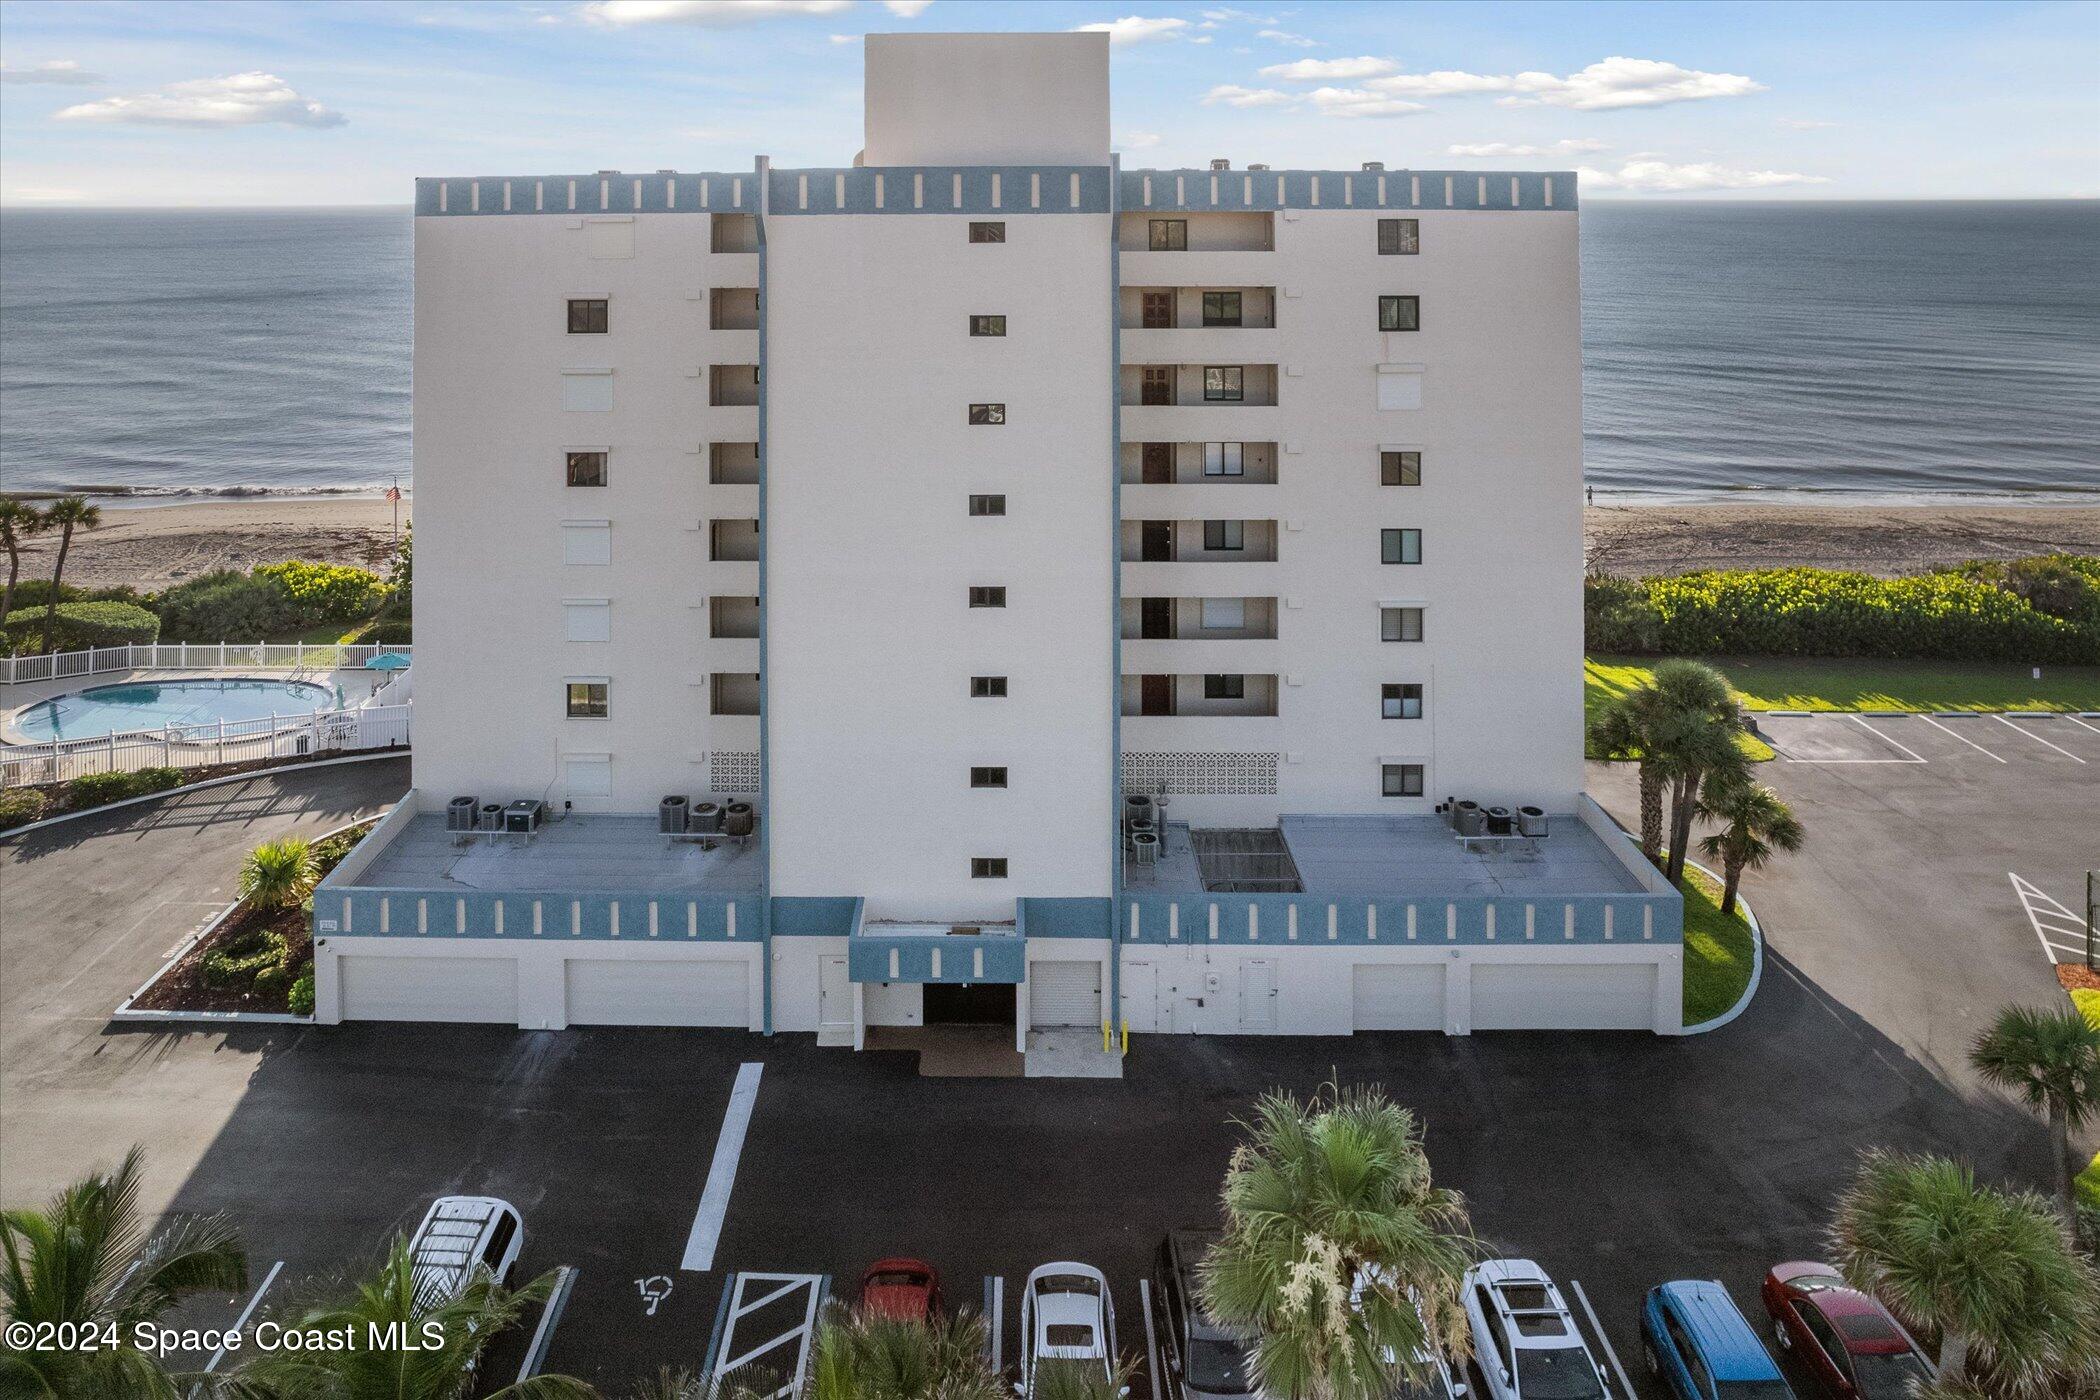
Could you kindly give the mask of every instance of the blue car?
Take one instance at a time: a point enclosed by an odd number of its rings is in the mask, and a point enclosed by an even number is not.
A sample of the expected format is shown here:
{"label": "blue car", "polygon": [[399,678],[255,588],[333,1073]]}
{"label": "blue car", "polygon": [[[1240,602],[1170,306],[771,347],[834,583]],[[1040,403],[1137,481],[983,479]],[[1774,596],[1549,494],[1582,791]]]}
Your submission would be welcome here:
{"label": "blue car", "polygon": [[1708,1281],[1680,1281],[1662,1284],[1647,1293],[1641,1321],[1647,1367],[1679,1400],[1796,1400],[1777,1366],[1722,1284]]}

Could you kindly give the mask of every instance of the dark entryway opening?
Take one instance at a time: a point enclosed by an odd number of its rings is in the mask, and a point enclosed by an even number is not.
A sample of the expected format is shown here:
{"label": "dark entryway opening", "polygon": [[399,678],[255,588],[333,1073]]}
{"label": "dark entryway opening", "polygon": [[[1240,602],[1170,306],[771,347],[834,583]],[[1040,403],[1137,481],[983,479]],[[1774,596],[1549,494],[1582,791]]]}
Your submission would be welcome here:
{"label": "dark entryway opening", "polygon": [[1017,1013],[1016,988],[1013,984],[997,983],[964,984],[950,983],[927,983],[923,993],[923,1021],[925,1025],[1000,1025],[1010,1028],[1015,1024]]}

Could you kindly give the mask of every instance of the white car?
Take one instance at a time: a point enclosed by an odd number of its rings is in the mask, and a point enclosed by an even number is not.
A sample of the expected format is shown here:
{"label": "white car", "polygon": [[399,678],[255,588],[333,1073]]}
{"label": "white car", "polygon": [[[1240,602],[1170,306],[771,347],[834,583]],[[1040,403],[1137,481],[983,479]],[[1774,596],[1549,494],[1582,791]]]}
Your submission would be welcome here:
{"label": "white car", "polygon": [[1557,1287],[1537,1264],[1527,1259],[1487,1260],[1467,1272],[1464,1281],[1464,1299],[1477,1362],[1490,1400],[1609,1400],[1610,1392],[1605,1373],[1590,1353]]}
{"label": "white car", "polygon": [[499,1198],[450,1196],[435,1200],[410,1240],[410,1257],[417,1293],[437,1301],[449,1301],[464,1290],[477,1269],[486,1269],[499,1283],[512,1284],[523,1241],[522,1221],[517,1209]]}
{"label": "white car", "polygon": [[[1466,1386],[1454,1377],[1447,1359],[1432,1346],[1424,1346],[1413,1353],[1420,1381],[1399,1381],[1388,1400],[1458,1400],[1468,1394]],[[1359,1272],[1352,1286],[1351,1307],[1360,1313],[1366,1288],[1384,1276],[1380,1265],[1369,1265]],[[1420,1320],[1420,1297],[1409,1288],[1408,1300]],[[1382,1355],[1388,1366],[1394,1365],[1397,1353],[1387,1348]]]}
{"label": "white car", "polygon": [[1113,1383],[1118,1373],[1113,1304],[1107,1281],[1099,1270],[1073,1261],[1043,1265],[1030,1274],[1023,1289],[1020,1306],[1021,1341],[1020,1378],[1015,1390],[1024,1397],[1034,1397],[1046,1366],[1072,1365],[1100,1373]]}

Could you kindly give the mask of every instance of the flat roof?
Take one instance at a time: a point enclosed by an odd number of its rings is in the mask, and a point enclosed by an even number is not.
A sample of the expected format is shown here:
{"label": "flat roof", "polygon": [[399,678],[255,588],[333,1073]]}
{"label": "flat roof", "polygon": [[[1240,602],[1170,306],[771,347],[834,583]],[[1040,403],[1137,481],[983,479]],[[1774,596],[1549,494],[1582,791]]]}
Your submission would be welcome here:
{"label": "flat roof", "polygon": [[752,894],[761,890],[761,849],[755,836],[743,843],[716,837],[711,852],[691,838],[674,841],[659,834],[655,817],[576,814],[546,822],[528,843],[507,835],[476,835],[468,839],[447,831],[442,813],[419,813],[407,822],[350,888],[482,890],[492,892],[599,893],[614,894],[704,890]]}

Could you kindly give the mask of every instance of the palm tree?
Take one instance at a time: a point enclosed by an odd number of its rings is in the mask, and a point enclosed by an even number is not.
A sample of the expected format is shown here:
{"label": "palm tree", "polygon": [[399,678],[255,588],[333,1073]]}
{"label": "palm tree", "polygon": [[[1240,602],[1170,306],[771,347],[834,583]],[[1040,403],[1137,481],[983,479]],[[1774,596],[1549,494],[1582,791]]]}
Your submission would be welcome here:
{"label": "palm tree", "polygon": [[47,602],[40,651],[49,652],[59,599],[63,571],[74,530],[91,530],[101,525],[100,508],[91,505],[81,496],[60,497],[42,512],[43,529],[57,528],[60,532],[60,542],[54,566],[52,592]]}
{"label": "palm tree", "polygon": [[[346,1299],[318,1303],[277,1319],[288,1329],[350,1339],[352,1344],[301,1350],[255,1351],[218,1389],[233,1400],[461,1400],[474,1390],[477,1364],[493,1338],[517,1324],[527,1305],[543,1301],[552,1290],[553,1274],[543,1276],[515,1290],[506,1289],[486,1268],[477,1268],[463,1288],[449,1296],[418,1279],[407,1240],[398,1236],[374,1276],[354,1282]],[[491,1400],[592,1400],[594,1388],[572,1377],[544,1374],[489,1393]]]}
{"label": "palm tree", "polygon": [[2100,1114],[2100,1026],[2095,1026],[2076,1008],[2042,1010],[2010,1005],[2001,1010],[1992,1026],[1976,1038],[1969,1062],[1986,1080],[2019,1096],[2028,1107],[2046,1115],[2052,1140],[2055,1190],[2067,1217],[2075,1217],[2074,1179],[2081,1167],[2071,1148],[2072,1136]]}
{"label": "palm tree", "polygon": [[1698,815],[1721,825],[1722,830],[1701,840],[1702,852],[1721,863],[1725,884],[1720,909],[1723,914],[1733,914],[1743,871],[1763,869],[1775,852],[1797,852],[1805,842],[1805,830],[1786,804],[1769,788],[1734,773],[1708,775],[1698,807]]}
{"label": "palm tree", "polygon": [[986,1336],[982,1321],[965,1313],[922,1321],[834,1308],[820,1326],[813,1345],[807,1393],[810,1400],[1006,1400],[1006,1388],[986,1362]]}
{"label": "palm tree", "polygon": [[2100,1274],[2073,1249],[2062,1220],[2046,1199],[2032,1192],[2007,1192],[1979,1185],[1969,1167],[1949,1160],[1874,1151],[1864,1154],[1859,1174],[1840,1200],[1829,1233],[1839,1271],[1853,1285],[1878,1297],[1906,1322],[1940,1333],[1939,1380],[1951,1388],[1984,1378],[2020,1393],[2060,1393],[2050,1387],[2090,1364],[2096,1337],[2100,1337]]}
{"label": "palm tree", "polygon": [[1618,697],[1591,723],[1590,736],[1593,747],[1605,758],[1638,761],[1640,841],[1643,854],[1660,869],[1662,863],[1665,769],[1651,754],[1657,748],[1650,736],[1659,715],[1654,687],[1645,684]]}
{"label": "palm tree", "polygon": [[[246,1258],[231,1227],[219,1216],[175,1220],[148,1238],[138,1207],[141,1149],[134,1147],[114,1172],[95,1173],[63,1189],[43,1208],[0,1212],[0,1295],[9,1322],[75,1324],[112,1329],[125,1340],[134,1324],[157,1321],[185,1294],[206,1290],[236,1292],[247,1285]],[[0,1344],[0,1394],[62,1397],[176,1397],[178,1384],[155,1357],[124,1344],[109,1350],[26,1350]]]}
{"label": "palm tree", "polygon": [[237,875],[237,894],[259,909],[272,911],[288,909],[302,902],[311,891],[317,879],[318,866],[310,843],[304,838],[294,836],[258,844],[244,860]]}
{"label": "palm tree", "polygon": [[12,497],[0,497],[0,542],[8,554],[8,574],[4,592],[0,594],[0,628],[4,626],[11,611],[20,571],[20,545],[26,539],[41,531],[45,522],[43,514],[25,501]]}
{"label": "palm tree", "polygon": [[1713,668],[1697,661],[1673,659],[1657,665],[1653,681],[1665,719],[1658,741],[1671,797],[1669,852],[1664,874],[1673,885],[1682,882],[1699,792],[1710,778],[1726,779],[1745,770],[1746,762],[1737,741],[1741,726],[1739,709],[1727,679]]}
{"label": "palm tree", "polygon": [[1202,1302],[1214,1319],[1260,1333],[1257,1369],[1267,1394],[1292,1400],[1384,1400],[1400,1377],[1418,1380],[1425,1351],[1460,1359],[1469,1351],[1460,1294],[1472,1244],[1463,1198],[1433,1185],[1416,1118],[1375,1086],[1342,1088],[1330,1082],[1308,1103],[1280,1091],[1262,1097],[1228,1166],[1222,1193],[1226,1229],[1201,1266]]}

